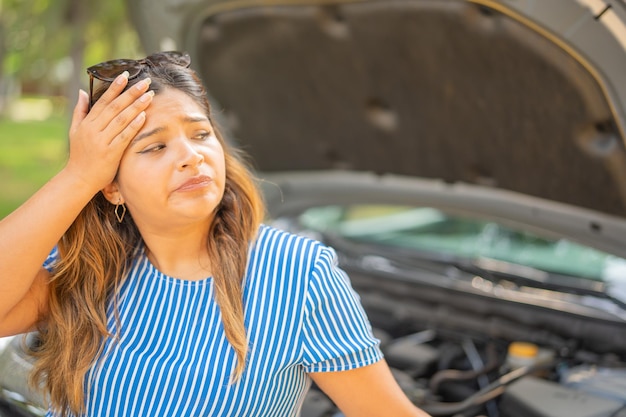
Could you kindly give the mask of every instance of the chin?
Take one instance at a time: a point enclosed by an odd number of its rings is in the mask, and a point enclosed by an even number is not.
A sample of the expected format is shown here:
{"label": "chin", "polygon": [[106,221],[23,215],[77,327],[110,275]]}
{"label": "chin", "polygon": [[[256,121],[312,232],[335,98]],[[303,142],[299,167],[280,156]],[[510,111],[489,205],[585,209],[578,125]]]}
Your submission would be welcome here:
{"label": "chin", "polygon": [[196,204],[190,207],[178,207],[175,212],[174,217],[181,219],[185,218],[191,220],[203,221],[212,219],[214,216],[217,208],[220,202],[212,202],[210,203],[200,204]]}

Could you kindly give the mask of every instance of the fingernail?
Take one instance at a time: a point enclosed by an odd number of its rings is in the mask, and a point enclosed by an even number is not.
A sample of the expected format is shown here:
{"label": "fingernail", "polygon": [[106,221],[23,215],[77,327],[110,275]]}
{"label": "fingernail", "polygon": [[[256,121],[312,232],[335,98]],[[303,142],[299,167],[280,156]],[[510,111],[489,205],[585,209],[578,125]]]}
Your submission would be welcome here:
{"label": "fingernail", "polygon": [[149,78],[145,78],[137,83],[136,86],[137,89],[140,90],[147,88],[150,84],[151,83],[151,79]]}
{"label": "fingernail", "polygon": [[145,112],[142,111],[142,112],[137,115],[133,121],[132,124],[137,125],[142,124],[145,118]]}
{"label": "fingernail", "polygon": [[123,73],[118,76],[117,81],[116,79],[117,84],[124,84],[126,80],[127,80],[129,75],[128,71],[124,71]]}
{"label": "fingernail", "polygon": [[146,102],[150,100],[154,95],[154,91],[152,90],[150,90],[142,95],[139,100],[142,102]]}

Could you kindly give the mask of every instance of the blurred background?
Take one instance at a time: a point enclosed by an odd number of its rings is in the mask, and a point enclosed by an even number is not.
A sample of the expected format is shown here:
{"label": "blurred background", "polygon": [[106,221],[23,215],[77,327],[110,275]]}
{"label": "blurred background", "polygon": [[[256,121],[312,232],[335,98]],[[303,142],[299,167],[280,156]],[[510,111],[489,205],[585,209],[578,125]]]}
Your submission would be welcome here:
{"label": "blurred background", "polygon": [[0,0],[0,218],[4,217],[24,201],[57,172],[65,162],[67,147],[67,130],[79,88],[88,89],[88,77],[84,68],[102,61],[117,58],[135,58],[144,55],[137,36],[130,23],[123,0]]}

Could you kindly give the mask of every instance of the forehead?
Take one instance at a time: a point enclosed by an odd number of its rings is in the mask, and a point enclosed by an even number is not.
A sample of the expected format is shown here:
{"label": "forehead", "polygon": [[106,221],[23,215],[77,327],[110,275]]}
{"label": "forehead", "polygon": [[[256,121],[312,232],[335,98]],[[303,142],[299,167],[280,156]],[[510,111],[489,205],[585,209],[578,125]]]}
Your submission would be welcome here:
{"label": "forehead", "polygon": [[202,106],[187,94],[179,90],[171,88],[166,88],[159,91],[154,97],[151,103],[146,110],[146,115],[149,122],[151,115],[158,115],[160,119],[170,116],[191,116],[198,117],[203,116],[209,118]]}

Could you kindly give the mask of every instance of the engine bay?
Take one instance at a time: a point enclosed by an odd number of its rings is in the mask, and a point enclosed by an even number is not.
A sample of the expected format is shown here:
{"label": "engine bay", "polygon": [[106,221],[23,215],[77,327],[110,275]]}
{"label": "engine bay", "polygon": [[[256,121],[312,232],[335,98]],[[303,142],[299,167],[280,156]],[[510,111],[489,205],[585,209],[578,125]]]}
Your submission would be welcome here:
{"label": "engine bay", "polygon": [[[400,386],[412,402],[433,416],[474,417],[626,417],[626,351],[623,341],[623,323],[575,314],[553,308],[516,302],[504,298],[486,297],[444,285],[438,286],[425,285],[424,272],[416,269],[403,275],[390,268],[374,267],[370,258],[340,251],[340,264],[347,273],[367,313],[386,360]],[[339,417],[344,416],[324,394],[313,387],[303,406],[302,417]]]}

